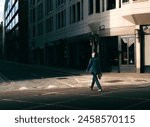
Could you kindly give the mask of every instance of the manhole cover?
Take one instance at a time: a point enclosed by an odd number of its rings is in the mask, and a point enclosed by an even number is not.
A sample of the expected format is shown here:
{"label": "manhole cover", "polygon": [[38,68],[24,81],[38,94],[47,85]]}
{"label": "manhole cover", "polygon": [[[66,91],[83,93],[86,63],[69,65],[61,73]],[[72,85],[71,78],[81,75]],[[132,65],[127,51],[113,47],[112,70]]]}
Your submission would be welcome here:
{"label": "manhole cover", "polygon": [[147,80],[134,80],[138,82],[138,81],[141,82],[147,82]]}
{"label": "manhole cover", "polygon": [[107,81],[105,82],[112,83],[123,82],[123,80],[113,80],[109,81]]}

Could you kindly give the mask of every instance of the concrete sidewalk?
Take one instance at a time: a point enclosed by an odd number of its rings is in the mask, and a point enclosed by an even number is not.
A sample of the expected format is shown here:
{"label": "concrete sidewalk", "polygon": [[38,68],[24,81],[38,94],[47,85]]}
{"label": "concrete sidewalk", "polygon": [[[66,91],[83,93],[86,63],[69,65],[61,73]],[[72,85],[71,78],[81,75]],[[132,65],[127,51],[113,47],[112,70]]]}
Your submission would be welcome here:
{"label": "concrete sidewalk", "polygon": [[[101,82],[104,86],[113,85],[111,86],[118,85],[142,85],[140,86],[146,85],[150,85],[150,73],[121,73],[111,72],[109,73],[103,73],[102,80],[101,78]],[[64,73],[66,73],[74,75],[80,76],[86,79],[81,79],[83,80],[88,79],[86,78],[91,79],[91,74],[90,74],[86,72],[84,71],[86,70],[78,70],[66,68],[61,68],[49,67],[49,69],[60,71]]]}
{"label": "concrete sidewalk", "polygon": [[[132,83],[136,84],[145,83],[150,83],[150,73],[121,73],[113,72],[109,72],[107,73],[103,73],[102,79],[100,79],[104,82],[106,82],[106,84],[111,83],[122,83],[127,85],[128,84],[134,84]],[[84,70],[75,69],[67,68],[58,67],[46,66],[36,66],[39,67],[46,68],[53,71],[59,72],[70,75],[83,76],[90,76],[92,75]]]}

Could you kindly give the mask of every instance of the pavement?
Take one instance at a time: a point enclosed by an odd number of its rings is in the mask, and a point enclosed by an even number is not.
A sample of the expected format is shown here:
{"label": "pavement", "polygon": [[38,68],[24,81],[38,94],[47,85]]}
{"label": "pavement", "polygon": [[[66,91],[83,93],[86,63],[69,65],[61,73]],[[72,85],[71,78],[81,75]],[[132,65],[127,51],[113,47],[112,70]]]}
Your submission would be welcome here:
{"label": "pavement", "polygon": [[[90,86],[92,76],[88,73],[85,72],[85,70],[72,69],[68,68],[57,67],[49,66],[35,65],[31,65],[21,64],[25,67],[31,67],[45,69],[50,71],[54,73],[63,74],[63,76],[59,77],[50,77],[46,78],[42,77],[40,79],[24,80],[16,81],[10,80],[4,75],[0,72],[0,92],[10,91],[14,91],[35,90],[59,89],[64,88],[70,88],[89,87],[89,84]],[[119,86],[119,87],[123,86],[122,87],[126,86],[127,87],[145,87],[150,86],[150,73],[114,73],[110,72],[112,73],[103,73],[103,75],[100,81],[101,84],[103,88],[110,86],[115,87]],[[20,64],[18,63],[12,63],[15,64]]]}

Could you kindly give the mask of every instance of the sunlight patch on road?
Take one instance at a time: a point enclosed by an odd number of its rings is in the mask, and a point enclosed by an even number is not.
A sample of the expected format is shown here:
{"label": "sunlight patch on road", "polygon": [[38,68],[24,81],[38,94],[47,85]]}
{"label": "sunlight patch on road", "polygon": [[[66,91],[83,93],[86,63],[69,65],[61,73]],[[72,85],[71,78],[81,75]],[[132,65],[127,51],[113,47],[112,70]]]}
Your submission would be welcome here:
{"label": "sunlight patch on road", "polygon": [[79,83],[84,83],[91,82],[91,80],[87,80],[83,79],[85,80],[80,80],[76,78],[74,79]]}
{"label": "sunlight patch on road", "polygon": [[53,85],[49,85],[45,88],[48,89],[55,88],[57,87]]}
{"label": "sunlight patch on road", "polygon": [[25,87],[20,87],[19,90],[27,90],[29,88]]}

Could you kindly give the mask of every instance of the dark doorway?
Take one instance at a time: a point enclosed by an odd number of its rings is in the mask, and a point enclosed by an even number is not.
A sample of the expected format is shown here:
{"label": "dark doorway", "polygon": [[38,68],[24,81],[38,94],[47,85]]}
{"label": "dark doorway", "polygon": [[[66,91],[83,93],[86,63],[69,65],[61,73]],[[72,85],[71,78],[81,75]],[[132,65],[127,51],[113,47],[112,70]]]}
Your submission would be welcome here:
{"label": "dark doorway", "polygon": [[106,37],[100,38],[100,55],[102,70],[104,72],[118,72],[119,70],[119,61],[118,46],[118,37],[116,36],[112,37]]}
{"label": "dark doorway", "polygon": [[119,47],[120,52],[121,50],[120,55],[119,59],[120,57],[120,71],[123,72],[134,72],[136,71],[135,64],[135,37],[133,36],[121,36],[120,38]]}

